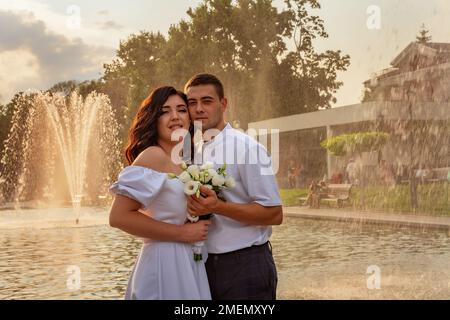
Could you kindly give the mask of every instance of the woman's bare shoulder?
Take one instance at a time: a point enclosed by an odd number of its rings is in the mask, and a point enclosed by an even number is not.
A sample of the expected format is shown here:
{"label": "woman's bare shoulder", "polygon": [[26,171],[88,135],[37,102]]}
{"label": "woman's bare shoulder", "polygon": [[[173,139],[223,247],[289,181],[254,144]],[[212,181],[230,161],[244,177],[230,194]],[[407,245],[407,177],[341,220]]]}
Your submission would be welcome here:
{"label": "woman's bare shoulder", "polygon": [[168,157],[162,148],[158,146],[150,146],[140,153],[133,163],[132,166],[140,166],[159,171],[164,171],[164,167],[168,160]]}

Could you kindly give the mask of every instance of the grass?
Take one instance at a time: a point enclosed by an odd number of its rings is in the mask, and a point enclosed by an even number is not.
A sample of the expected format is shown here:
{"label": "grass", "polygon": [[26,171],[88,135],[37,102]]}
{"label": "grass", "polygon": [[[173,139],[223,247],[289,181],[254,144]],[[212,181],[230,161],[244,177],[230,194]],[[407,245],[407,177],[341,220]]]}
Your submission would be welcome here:
{"label": "grass", "polygon": [[[417,190],[419,207],[415,212],[410,204],[409,185],[400,185],[392,187],[375,186],[365,187],[353,187],[348,206],[358,210],[379,211],[395,213],[411,213],[437,215],[445,215],[450,216],[450,188],[449,183],[437,183],[435,184],[429,184],[419,185]],[[283,204],[286,206],[299,206],[298,198],[307,195],[308,189],[282,189],[280,192]],[[322,203],[321,205],[325,206],[329,204]]]}
{"label": "grass", "polygon": [[308,189],[304,188],[306,189],[280,189],[280,194],[282,201],[283,205],[288,206],[298,206],[299,204],[298,198],[301,197],[306,197],[308,194]]}

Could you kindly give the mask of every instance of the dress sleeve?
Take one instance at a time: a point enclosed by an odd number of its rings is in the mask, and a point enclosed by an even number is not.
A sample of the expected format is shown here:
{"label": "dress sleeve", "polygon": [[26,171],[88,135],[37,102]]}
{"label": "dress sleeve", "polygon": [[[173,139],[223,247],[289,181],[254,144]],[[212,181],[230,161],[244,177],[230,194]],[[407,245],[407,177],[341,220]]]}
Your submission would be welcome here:
{"label": "dress sleeve", "polygon": [[167,178],[167,174],[149,169],[144,167],[136,166],[128,166],[121,171],[117,181],[111,185],[109,191],[115,195],[119,194],[135,200],[142,204],[143,208],[147,208],[160,191]]}

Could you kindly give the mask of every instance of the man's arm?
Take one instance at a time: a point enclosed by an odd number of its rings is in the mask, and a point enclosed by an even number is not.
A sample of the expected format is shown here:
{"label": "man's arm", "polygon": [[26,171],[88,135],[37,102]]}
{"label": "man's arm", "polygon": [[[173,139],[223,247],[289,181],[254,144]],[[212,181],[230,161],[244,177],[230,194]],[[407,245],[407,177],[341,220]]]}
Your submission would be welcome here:
{"label": "man's arm", "polygon": [[188,211],[190,214],[199,216],[208,214],[212,212],[222,215],[246,224],[255,225],[281,225],[283,218],[282,206],[275,206],[265,207],[255,202],[247,204],[242,204],[223,201],[219,199],[214,191],[202,186],[200,190],[204,197],[202,196],[197,199],[195,195],[188,197]]}
{"label": "man's arm", "polygon": [[282,206],[278,206],[266,207],[254,202],[249,204],[242,204],[226,202],[219,200],[216,211],[213,211],[238,221],[244,223],[252,225],[281,225],[283,218]]}

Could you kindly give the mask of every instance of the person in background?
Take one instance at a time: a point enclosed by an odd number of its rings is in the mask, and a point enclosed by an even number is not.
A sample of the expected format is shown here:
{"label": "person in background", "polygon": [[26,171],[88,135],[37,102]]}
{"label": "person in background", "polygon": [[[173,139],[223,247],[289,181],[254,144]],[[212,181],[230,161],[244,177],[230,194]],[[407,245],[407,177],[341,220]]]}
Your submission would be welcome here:
{"label": "person in background", "polygon": [[355,183],[357,179],[357,166],[354,159],[352,158],[351,158],[346,168],[346,171],[348,183],[355,184]]}
{"label": "person in background", "polygon": [[339,171],[333,174],[331,178],[331,182],[334,184],[342,184],[343,182],[343,174]]}
{"label": "person in background", "polygon": [[296,165],[295,161],[292,158],[289,162],[288,173],[288,183],[290,188],[296,188],[298,183],[298,177],[301,169],[300,167]]}
{"label": "person in background", "polygon": [[387,162],[386,160],[381,160],[380,164],[379,173],[380,180],[384,186],[391,186],[395,184],[395,180],[393,171],[391,167]]}
{"label": "person in background", "polygon": [[317,207],[317,201],[319,190],[320,190],[319,185],[316,181],[317,180],[312,180],[309,186],[309,192],[307,197],[303,205],[304,206],[310,206],[308,207],[313,208]]}

